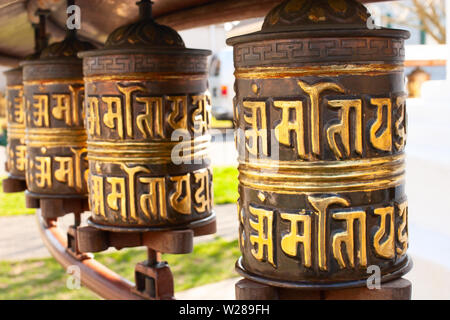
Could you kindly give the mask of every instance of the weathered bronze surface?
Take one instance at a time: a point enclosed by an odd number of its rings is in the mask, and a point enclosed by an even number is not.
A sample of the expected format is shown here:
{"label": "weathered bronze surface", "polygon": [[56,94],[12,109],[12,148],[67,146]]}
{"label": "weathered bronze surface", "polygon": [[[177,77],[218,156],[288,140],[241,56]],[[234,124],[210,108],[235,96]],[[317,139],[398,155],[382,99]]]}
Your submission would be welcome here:
{"label": "weathered bronze surface", "polygon": [[104,49],[83,53],[86,91],[86,115],[87,119],[90,199],[92,214],[91,223],[98,228],[115,231],[139,231],[187,227],[209,222],[212,218],[212,178],[207,151],[210,141],[207,131],[210,125],[210,99],[207,93],[207,57],[211,52],[204,50],[186,49],[181,38],[173,29],[155,23],[151,16],[151,6],[149,1],[140,1],[140,18],[137,22],[118,28],[109,36]]}
{"label": "weathered bronze surface", "polygon": [[237,144],[239,155],[239,209],[241,257],[237,263],[238,272],[251,280],[281,287],[318,289],[363,286],[374,271],[368,267],[375,265],[380,268],[383,282],[402,276],[412,267],[406,252],[408,246],[407,203],[405,192],[405,171],[406,114],[404,84],[404,41],[409,35],[407,31],[386,29],[368,29],[369,14],[363,5],[351,0],[284,1],[269,13],[260,32],[230,39],[228,43],[233,46],[236,71],[235,121],[238,129]]}
{"label": "weathered bronze surface", "polygon": [[87,197],[87,186],[86,131],[84,125],[84,113],[83,109],[84,89],[82,70],[82,60],[77,57],[77,52],[94,48],[91,44],[78,40],[74,29],[67,32],[67,37],[63,41],[51,45],[44,49],[38,60],[23,62],[24,99],[26,114],[26,147],[27,161],[26,178],[28,191],[33,197],[80,198]]}
{"label": "weathered bronze surface", "polygon": [[6,95],[7,117],[7,125],[8,137],[6,151],[6,169],[8,172],[10,178],[25,180],[25,169],[26,161],[25,154],[26,150],[25,141],[25,113],[22,98],[23,94],[22,75],[22,68],[17,68],[6,71],[4,74],[6,79]]}
{"label": "weathered bronze surface", "polygon": [[[4,72],[6,80],[6,86],[7,124],[8,138],[6,150],[6,169],[9,174],[9,179],[25,181],[26,156],[25,133],[26,120],[25,109],[23,98],[23,71],[21,66]],[[40,53],[48,45],[48,37],[46,33],[46,17],[50,12],[46,10],[39,10],[35,13],[39,18],[39,24],[33,24],[34,34],[34,53],[27,56],[24,61],[30,61],[39,58]]]}

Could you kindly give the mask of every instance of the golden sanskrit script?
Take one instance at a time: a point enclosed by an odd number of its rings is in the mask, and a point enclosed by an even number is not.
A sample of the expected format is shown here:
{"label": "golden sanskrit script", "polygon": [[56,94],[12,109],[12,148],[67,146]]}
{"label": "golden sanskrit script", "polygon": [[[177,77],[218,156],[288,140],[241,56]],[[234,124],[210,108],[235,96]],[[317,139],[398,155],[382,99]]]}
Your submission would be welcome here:
{"label": "golden sanskrit script", "polygon": [[[139,221],[143,217],[150,220],[168,220],[167,211],[168,206],[181,215],[191,215],[194,209],[199,214],[211,212],[213,197],[211,187],[211,170],[207,168],[180,176],[164,177],[149,177],[150,170],[142,166],[130,167],[124,164],[120,164],[122,171],[126,173],[126,177],[110,176],[106,177],[99,175],[99,172],[90,174],[90,193],[91,209],[93,214],[107,218],[111,211],[118,213],[123,221]],[[168,191],[168,185],[172,186]]]}
{"label": "golden sanskrit script", "polygon": [[48,152],[47,148],[43,148],[44,154],[39,156],[29,157],[28,162],[29,170],[27,170],[27,181],[42,189],[49,189],[54,187],[56,182],[62,183],[75,190],[80,191],[84,189],[83,186],[86,184],[88,171],[82,169],[86,167],[86,163],[87,148],[81,148],[69,147],[72,155],[62,156],[56,156],[46,155]]}
{"label": "golden sanskrit script", "polygon": [[27,122],[30,127],[50,127],[50,118],[63,121],[68,126],[82,126],[84,117],[83,109],[82,107],[83,103],[82,99],[84,88],[82,85],[68,85],[69,93],[34,93],[31,100],[25,99],[27,114],[28,117]]}
{"label": "golden sanskrit script", "polygon": [[[126,86],[117,83],[116,88],[120,94],[104,96],[87,95],[87,127],[89,135],[101,137],[104,131],[116,133],[119,139],[134,138],[138,137],[156,139],[167,139],[168,129],[176,130],[181,129],[187,130],[191,128],[193,133],[204,134],[209,129],[211,122],[211,102],[208,94],[171,96],[152,96],[146,95],[146,88],[140,85]],[[190,105],[194,105],[194,110],[190,111]]]}
{"label": "golden sanskrit script", "polygon": [[[278,210],[281,220],[289,225],[288,230],[282,232],[280,246],[283,253],[290,257],[294,257],[302,261],[304,267],[311,268],[313,264],[313,259],[317,259],[317,264],[320,270],[327,271],[329,267],[329,251],[341,269],[360,267],[368,267],[368,250],[372,250],[377,257],[384,259],[393,259],[396,255],[401,256],[405,254],[408,246],[407,221],[407,202],[398,204],[375,208],[373,214],[378,217],[379,224],[373,237],[370,241],[366,221],[368,213],[360,208],[351,208],[348,200],[338,196],[320,197],[308,196],[308,201],[315,211],[302,210],[295,213]],[[274,258],[274,249],[277,245],[273,242],[280,236],[275,234],[274,228],[275,210],[249,205],[250,240],[252,257],[260,261],[265,261],[276,267],[276,262]],[[344,228],[331,230],[328,219],[341,222]],[[329,210],[330,205],[339,206],[343,209],[334,209],[330,215]],[[401,222],[396,227],[395,222],[396,215]],[[312,246],[313,237],[317,242],[317,246]],[[303,250],[299,250],[300,244]],[[313,235],[316,229],[317,234]]]}
{"label": "golden sanskrit script", "polygon": [[[269,150],[270,130],[274,129],[274,134],[278,142],[282,145],[295,149],[300,159],[308,160],[320,157],[323,153],[322,142],[323,138],[336,159],[349,159],[352,155],[352,151],[357,156],[362,157],[366,148],[370,147],[376,151],[387,152],[402,151],[406,142],[405,99],[404,95],[393,98],[372,98],[366,99],[351,97],[336,98],[345,93],[345,88],[332,82],[323,82],[311,85],[298,80],[298,86],[306,95],[294,100],[280,99],[275,98],[262,101],[243,101],[243,119],[245,127],[246,150],[253,156],[269,156]],[[324,121],[320,106],[325,105],[328,111],[333,111],[337,118],[324,124],[325,128],[321,130],[321,125]],[[279,111],[281,120],[277,122],[269,121],[268,115]],[[365,128],[364,122],[369,124],[368,146],[364,146]],[[364,118],[367,113],[364,108],[369,108],[375,115],[374,120]],[[398,120],[394,122],[393,114],[400,114]],[[330,95],[325,97],[326,91]]]}
{"label": "golden sanskrit script", "polygon": [[[7,114],[8,122],[12,123],[21,124],[25,125],[25,110],[23,100],[23,90],[21,89],[14,90],[10,89],[7,89]],[[16,91],[16,94],[15,94],[11,91]]]}
{"label": "golden sanskrit script", "polygon": [[24,171],[26,168],[26,146],[24,145],[18,144],[14,146],[15,145],[8,144],[6,148],[6,152],[8,156],[7,159],[7,165],[10,171],[13,167],[14,168],[19,171]]}

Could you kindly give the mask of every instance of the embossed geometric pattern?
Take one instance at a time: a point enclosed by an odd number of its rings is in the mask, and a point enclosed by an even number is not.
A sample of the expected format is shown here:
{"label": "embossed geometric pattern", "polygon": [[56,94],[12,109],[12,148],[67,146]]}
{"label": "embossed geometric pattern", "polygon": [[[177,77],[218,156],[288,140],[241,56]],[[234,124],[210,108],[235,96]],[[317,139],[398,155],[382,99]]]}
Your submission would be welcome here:
{"label": "embossed geometric pattern", "polygon": [[404,59],[405,53],[404,45],[402,39],[372,38],[344,38],[336,39],[319,38],[315,39],[281,40],[275,42],[268,43],[264,42],[255,42],[251,44],[236,45],[235,50],[235,67],[241,67],[275,65],[285,64],[306,63],[319,62],[368,61],[372,60],[390,62],[400,62]]}
{"label": "embossed geometric pattern", "polygon": [[163,60],[156,56],[140,54],[129,54],[127,55],[115,55],[92,57],[85,58],[83,67],[85,76],[98,75],[116,73],[151,72],[206,72],[207,68],[207,64],[203,56],[194,57],[190,57],[186,55],[174,55],[172,59]]}

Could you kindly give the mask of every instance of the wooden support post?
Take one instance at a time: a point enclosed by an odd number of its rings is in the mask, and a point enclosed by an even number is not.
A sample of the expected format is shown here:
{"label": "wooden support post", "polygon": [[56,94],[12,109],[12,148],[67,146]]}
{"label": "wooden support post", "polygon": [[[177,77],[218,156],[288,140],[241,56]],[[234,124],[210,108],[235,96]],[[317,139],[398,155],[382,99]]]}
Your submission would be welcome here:
{"label": "wooden support post", "polygon": [[7,178],[2,181],[3,186],[3,192],[6,193],[10,193],[21,192],[26,190],[26,184],[25,180],[18,179],[12,178]]}
{"label": "wooden support post", "polygon": [[381,289],[369,289],[366,287],[331,290],[298,290],[274,287],[259,283],[246,279],[242,279],[235,284],[236,300],[411,300],[412,286],[411,281],[401,278],[381,284]]}

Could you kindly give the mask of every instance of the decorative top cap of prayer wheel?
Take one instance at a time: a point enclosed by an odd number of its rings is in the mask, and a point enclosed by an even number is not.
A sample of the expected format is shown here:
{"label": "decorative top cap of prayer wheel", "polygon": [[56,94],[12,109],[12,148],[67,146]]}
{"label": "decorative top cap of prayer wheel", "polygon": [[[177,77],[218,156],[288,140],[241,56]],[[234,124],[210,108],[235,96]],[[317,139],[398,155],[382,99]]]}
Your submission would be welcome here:
{"label": "decorative top cap of prayer wheel", "polygon": [[310,30],[333,29],[337,28],[342,29],[363,29],[367,28],[367,24],[370,14],[365,6],[354,0],[288,0],[273,8],[266,17],[262,29],[263,32],[283,31],[296,30]]}
{"label": "decorative top cap of prayer wheel", "polygon": [[142,0],[136,4],[139,6],[139,17],[137,21],[120,27],[113,31],[108,38],[105,45],[105,49],[137,47],[158,47],[185,48],[185,45],[180,35],[173,28],[156,23],[152,17],[152,6],[153,2],[149,0]]}
{"label": "decorative top cap of prayer wheel", "polygon": [[[78,39],[77,34],[77,29],[75,28],[71,29],[67,28],[66,33],[66,37],[61,41],[50,45],[43,49],[40,58],[41,60],[56,59],[65,58],[78,59],[77,54],[82,51],[94,49],[95,48],[91,43]],[[67,0],[67,7],[74,5],[74,0]]]}
{"label": "decorative top cap of prayer wheel", "polygon": [[74,58],[78,59],[77,54],[82,51],[93,49],[95,48],[91,43],[84,41],[79,40],[76,36],[75,32],[70,32],[70,30],[67,35],[65,39],[60,42],[52,44],[43,50],[40,56],[40,59],[68,58]]}
{"label": "decorative top cap of prayer wheel", "polygon": [[370,13],[364,5],[355,0],[286,0],[272,9],[267,15],[264,21],[261,31],[240,36],[232,37],[227,40],[228,45],[233,45],[247,42],[280,39],[287,39],[311,37],[333,37],[362,36],[393,37],[408,39],[410,35],[409,31],[385,28],[375,25]]}

